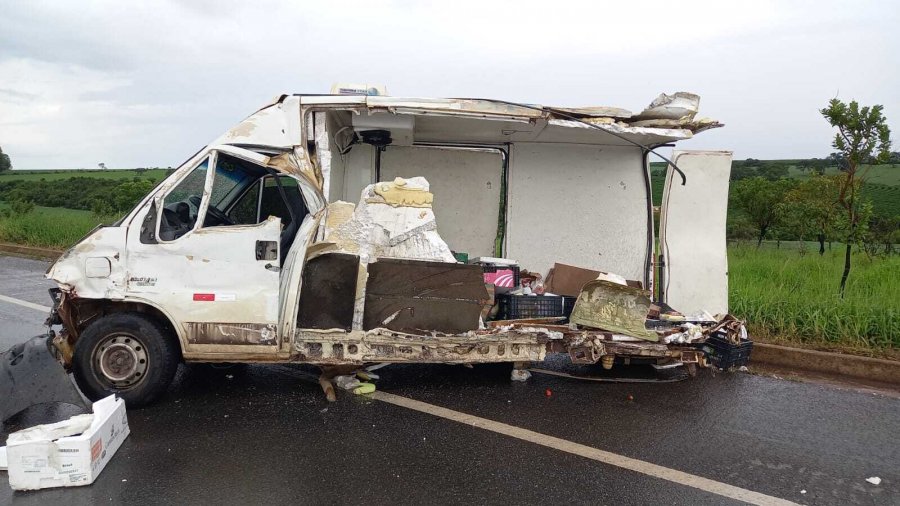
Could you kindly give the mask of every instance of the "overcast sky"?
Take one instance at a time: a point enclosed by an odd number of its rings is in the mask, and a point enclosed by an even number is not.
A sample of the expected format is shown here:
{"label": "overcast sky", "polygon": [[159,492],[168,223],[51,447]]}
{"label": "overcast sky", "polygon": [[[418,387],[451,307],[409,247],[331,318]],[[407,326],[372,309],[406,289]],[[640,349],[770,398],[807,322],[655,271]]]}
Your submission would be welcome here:
{"label": "overcast sky", "polygon": [[679,146],[695,149],[733,149],[737,158],[825,157],[830,151],[830,129],[817,111],[832,97],[885,106],[897,151],[900,116],[900,2],[763,1],[655,2],[478,1],[406,2],[295,2],[214,0],[137,2],[109,1],[48,2],[5,0],[0,13],[0,144],[17,169],[94,168],[100,161],[112,168],[176,165],[279,93],[327,93],[334,82],[381,83],[395,96],[482,97],[567,106],[612,105],[639,111],[661,92],[689,91],[701,94],[701,114],[725,122],[726,128],[705,132]]}

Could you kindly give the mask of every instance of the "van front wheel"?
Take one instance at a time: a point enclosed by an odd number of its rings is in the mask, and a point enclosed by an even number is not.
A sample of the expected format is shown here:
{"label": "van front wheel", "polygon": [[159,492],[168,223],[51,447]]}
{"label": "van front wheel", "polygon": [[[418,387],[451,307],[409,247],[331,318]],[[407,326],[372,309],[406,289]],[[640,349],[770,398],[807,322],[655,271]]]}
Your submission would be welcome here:
{"label": "van front wheel", "polygon": [[145,405],[156,399],[165,392],[174,377],[180,357],[177,341],[157,322],[139,313],[113,313],[92,323],[84,330],[76,343],[73,360],[73,371],[77,384],[85,395],[93,401],[115,393],[130,407]]}

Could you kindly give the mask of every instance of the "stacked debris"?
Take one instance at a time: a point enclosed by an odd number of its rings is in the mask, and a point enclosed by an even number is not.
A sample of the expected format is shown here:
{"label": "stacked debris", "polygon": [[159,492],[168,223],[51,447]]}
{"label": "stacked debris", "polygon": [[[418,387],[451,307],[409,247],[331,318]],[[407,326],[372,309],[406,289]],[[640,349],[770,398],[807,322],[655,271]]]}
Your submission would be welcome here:
{"label": "stacked debris", "polygon": [[[534,280],[541,277],[523,273],[521,286],[496,294],[496,308],[487,313],[493,320],[486,323],[488,331],[541,331],[547,336],[549,345],[555,351],[567,351],[575,363],[595,363],[601,360],[608,369],[616,355],[630,353],[656,356],[687,357],[700,361],[702,356],[709,356],[713,365],[724,369],[746,364],[752,346],[743,323],[729,314],[714,316],[705,311],[692,315],[685,315],[661,303],[652,303],[650,291],[644,290],[640,282],[627,280],[619,275],[556,263],[539,291],[533,288]],[[639,343],[648,342],[658,343],[655,347]],[[503,308],[512,303],[515,309]],[[542,307],[540,312],[527,310]],[[494,274],[486,272],[486,280]]]}
{"label": "stacked debris", "polygon": [[[428,181],[421,177],[374,183],[363,190],[358,205],[338,201],[329,205],[324,227],[322,247],[310,254],[299,309],[308,328],[364,332],[366,336],[403,341],[404,336],[432,336],[455,346],[452,352],[467,356],[473,341],[480,340],[485,359],[507,352],[501,341],[487,346],[485,339],[504,336],[512,351],[515,336],[526,336],[530,343],[544,347],[547,352],[567,352],[575,363],[598,363],[611,368],[615,357],[639,356],[661,360],[702,362],[707,354],[716,366],[725,368],[745,364],[749,346],[743,323],[728,315],[684,315],[663,304],[654,304],[650,292],[639,283],[614,274],[557,263],[546,276],[523,269],[514,259],[478,257],[461,264],[437,231]],[[637,117],[644,121],[693,121],[698,98],[688,93],[661,97]],[[409,347],[409,357],[425,361],[430,353],[448,353],[444,350]],[[335,278],[350,280],[335,289]]]}
{"label": "stacked debris", "polygon": [[358,205],[340,201],[328,205],[328,218],[326,222],[325,241],[335,243],[342,251],[357,254],[364,258],[373,259],[381,257],[448,262],[455,263],[455,258],[444,240],[438,235],[434,213],[431,207],[433,196],[429,191],[429,182],[421,176],[408,179],[397,178],[392,182],[381,182],[367,186],[363,191]]}

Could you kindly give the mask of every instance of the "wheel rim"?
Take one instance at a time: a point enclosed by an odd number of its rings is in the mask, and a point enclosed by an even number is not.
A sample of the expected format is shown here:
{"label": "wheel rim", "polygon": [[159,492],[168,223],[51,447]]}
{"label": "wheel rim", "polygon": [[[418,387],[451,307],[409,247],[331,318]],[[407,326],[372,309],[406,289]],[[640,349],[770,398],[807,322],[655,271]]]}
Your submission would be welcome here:
{"label": "wheel rim", "polygon": [[145,376],[149,361],[143,342],[132,335],[120,334],[113,334],[103,339],[97,346],[95,350],[93,363],[95,376],[100,380],[114,388],[121,390],[133,387],[142,381]]}

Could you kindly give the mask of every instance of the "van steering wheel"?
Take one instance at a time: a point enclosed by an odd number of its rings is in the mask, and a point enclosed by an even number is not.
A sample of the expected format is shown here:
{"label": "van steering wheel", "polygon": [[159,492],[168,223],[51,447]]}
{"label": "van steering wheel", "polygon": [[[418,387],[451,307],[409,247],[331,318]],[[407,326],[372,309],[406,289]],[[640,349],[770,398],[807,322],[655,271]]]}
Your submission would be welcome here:
{"label": "van steering wheel", "polygon": [[[208,204],[207,213],[215,218],[220,224],[231,225],[236,224],[223,212],[211,204]],[[200,197],[196,195],[191,195],[188,200],[197,208],[199,214],[200,205],[202,201]]]}

